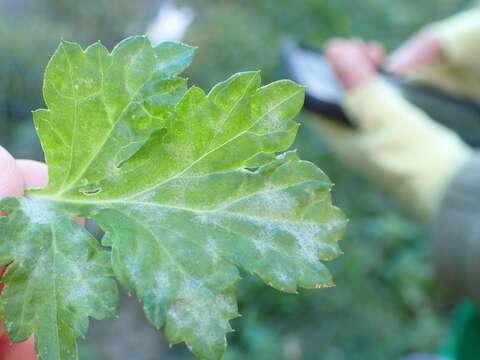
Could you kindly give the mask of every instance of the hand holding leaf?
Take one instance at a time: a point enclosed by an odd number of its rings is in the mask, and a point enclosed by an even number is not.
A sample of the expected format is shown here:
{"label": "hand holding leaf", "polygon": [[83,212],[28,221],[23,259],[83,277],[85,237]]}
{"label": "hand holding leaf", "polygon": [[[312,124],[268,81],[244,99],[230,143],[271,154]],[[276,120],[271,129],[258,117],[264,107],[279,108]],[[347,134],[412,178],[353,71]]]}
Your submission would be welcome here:
{"label": "hand holding leaf", "polygon": [[[11,196],[22,196],[25,188],[41,188],[47,186],[47,171],[45,165],[37,162],[26,160],[16,160],[4,149],[0,145],[0,197]],[[36,360],[33,339],[30,339],[26,342],[11,345],[2,323],[0,321],[0,360]],[[3,286],[0,282],[0,294]],[[0,269],[1,275],[5,269]]]}

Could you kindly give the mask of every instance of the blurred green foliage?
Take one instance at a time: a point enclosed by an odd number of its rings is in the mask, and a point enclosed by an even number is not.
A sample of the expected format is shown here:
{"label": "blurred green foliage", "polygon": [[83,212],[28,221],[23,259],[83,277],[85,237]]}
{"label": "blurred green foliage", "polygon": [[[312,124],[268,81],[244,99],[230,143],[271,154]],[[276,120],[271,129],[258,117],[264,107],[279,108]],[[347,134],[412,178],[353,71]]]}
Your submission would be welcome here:
{"label": "blurred green foliage", "polygon": [[[373,186],[338,163],[309,124],[316,119],[312,115],[302,114],[302,125],[296,145],[302,157],[318,163],[336,183],[334,194],[336,203],[345,211],[351,220],[347,237],[343,241],[344,257],[329,264],[337,283],[336,288],[313,291],[301,291],[298,296],[286,295],[265,287],[253,277],[246,275],[238,290],[243,317],[235,320],[233,325],[238,331],[230,336],[230,347],[225,359],[391,359],[415,351],[435,351],[441,344],[448,320],[448,306],[439,294],[431,263],[427,232],[425,228],[399,211]],[[389,49],[393,49],[412,33],[427,23],[452,14],[466,5],[467,0],[241,0],[178,0],[180,4],[192,6],[196,19],[187,34],[186,42],[199,46],[198,54],[189,74],[193,82],[206,88],[238,71],[262,69],[265,83],[283,76],[278,54],[284,38],[293,38],[320,48],[332,36],[354,36],[382,42]],[[17,156],[40,158],[40,153],[29,111],[41,106],[41,76],[49,57],[62,37],[86,45],[100,39],[109,47],[127,35],[145,32],[149,20],[156,14],[159,2],[152,0],[81,0],[3,0],[0,6],[0,141]],[[161,358],[191,358],[182,349],[168,353]]]}
{"label": "blurred green foliage", "polygon": [[381,0],[218,0],[179,0],[179,4],[186,4],[193,7],[196,14],[196,19],[187,36],[186,40],[199,46],[200,50],[191,70],[195,81],[199,81],[203,86],[212,85],[222,79],[228,74],[249,69],[262,69],[266,81],[270,81],[281,75],[281,65],[278,60],[278,52],[283,39],[292,38],[312,46],[320,47],[333,36],[351,36],[383,42],[390,50],[399,44],[414,31],[429,22],[440,19],[456,12],[467,4],[468,0],[405,0],[401,1]]}

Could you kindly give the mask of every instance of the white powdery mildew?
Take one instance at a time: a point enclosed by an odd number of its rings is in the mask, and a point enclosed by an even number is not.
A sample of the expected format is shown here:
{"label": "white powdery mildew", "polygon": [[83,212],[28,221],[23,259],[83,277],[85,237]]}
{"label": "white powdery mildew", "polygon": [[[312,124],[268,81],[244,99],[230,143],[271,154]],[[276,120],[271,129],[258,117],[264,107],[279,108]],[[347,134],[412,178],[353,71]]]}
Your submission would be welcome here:
{"label": "white powdery mildew", "polygon": [[140,203],[152,204],[155,203],[155,197],[156,193],[153,191],[150,191],[143,193],[140,195],[135,197],[135,201],[139,202]]}
{"label": "white powdery mildew", "polygon": [[[224,319],[225,314],[234,311],[232,304],[230,304],[220,295],[214,293],[202,284],[200,280],[188,278],[184,278],[177,292],[175,299],[167,313],[168,320],[173,322],[175,327],[181,332],[189,333],[191,329],[195,329],[196,339],[211,345],[219,340],[218,330],[228,328],[227,320]],[[192,339],[186,341],[191,343]]]}
{"label": "white powdery mildew", "polygon": [[43,275],[48,274],[54,277],[57,276],[56,269],[51,266],[52,264],[52,253],[51,251],[49,252],[45,252],[39,253],[37,258],[37,262],[35,265],[34,270],[31,274],[31,276],[38,277],[40,278]]}
{"label": "white powdery mildew", "polygon": [[291,279],[290,275],[286,272],[280,269],[275,269],[273,273],[274,275],[281,283],[286,284],[290,282],[291,280]]}
{"label": "white powdery mildew", "polygon": [[15,259],[15,261],[20,262],[27,260],[28,262],[28,256],[31,256],[32,252],[32,248],[26,244],[21,242],[17,242],[13,244],[12,243],[11,252],[12,254]]}
{"label": "white powdery mildew", "polygon": [[267,129],[269,133],[274,132],[274,131],[283,127],[285,123],[283,119],[280,117],[279,112],[278,104],[272,103],[269,104],[268,112],[266,118],[266,120],[262,125],[267,128]]}
{"label": "white powdery mildew", "polygon": [[255,248],[262,256],[265,256],[268,252],[272,250],[272,246],[260,240],[253,240]]}
{"label": "white powdery mildew", "polygon": [[217,246],[213,237],[208,236],[207,238],[207,242],[205,247],[205,251],[208,253],[214,264],[218,263],[220,259],[219,252],[219,250]]}
{"label": "white powdery mildew", "polygon": [[193,180],[184,178],[178,178],[164,186],[173,189],[174,195],[172,199],[169,203],[178,205],[185,204],[185,201],[188,189],[195,188],[195,183]]}
{"label": "white powdery mildew", "polygon": [[266,212],[272,212],[276,213],[280,212],[286,214],[284,215],[289,215],[294,208],[298,205],[298,201],[292,196],[285,191],[270,191],[247,199],[244,203],[250,211],[257,213],[263,214]]}
{"label": "white powdery mildew", "polygon": [[82,283],[83,280],[77,279],[72,281],[73,286],[69,288],[69,290],[64,299],[66,305],[74,306],[74,305],[88,301],[91,293],[89,287]]}
{"label": "white powdery mildew", "polygon": [[154,228],[163,226],[169,223],[164,220],[175,210],[173,210],[158,206],[154,206],[152,203],[152,206],[137,206],[134,216],[145,225],[153,229]]}
{"label": "white powdery mildew", "polygon": [[278,251],[278,249],[274,242],[276,229],[272,228],[265,228],[259,233],[258,238],[253,238],[253,242],[256,249],[263,257],[269,252],[274,251]]}
{"label": "white powdery mildew", "polygon": [[[64,283],[66,293],[65,298],[66,303],[70,305],[85,303],[96,291],[92,288],[96,282],[100,280],[99,278],[92,278],[84,274],[91,274],[96,272],[96,265],[91,262],[85,262],[79,263],[75,257],[71,257],[69,263],[68,276],[63,270],[62,273],[66,275],[66,280]],[[82,229],[81,231],[80,229],[76,236],[80,238]],[[61,256],[58,252],[56,256]]]}
{"label": "white powdery mildew", "polygon": [[211,212],[199,212],[195,214],[195,219],[202,224],[213,226],[217,226],[221,225],[221,216],[218,215]]}
{"label": "white powdery mildew", "polygon": [[128,271],[129,276],[133,281],[137,282],[137,281],[142,275],[142,273],[139,266],[134,257],[128,257],[125,265]]}
{"label": "white powdery mildew", "polygon": [[194,328],[200,331],[200,327],[205,326],[207,320],[203,317],[208,314],[204,312],[203,299],[202,294],[198,294],[198,285],[193,281],[184,278],[176,294],[175,301],[167,312],[167,316],[176,324],[173,324],[181,330],[179,331],[186,331],[190,328]]}
{"label": "white powdery mildew", "polygon": [[81,245],[85,244],[86,237],[85,232],[84,230],[79,227],[76,231],[72,232],[71,235],[69,235],[68,241],[72,244],[76,244]]}
{"label": "white powdery mildew", "polygon": [[209,218],[209,214],[208,214],[204,212],[200,212],[195,215],[196,220],[202,224],[209,224],[210,219]]}
{"label": "white powdery mildew", "polygon": [[153,291],[158,302],[162,302],[166,299],[167,295],[171,290],[171,284],[170,280],[166,274],[159,272],[155,274],[154,281]]}
{"label": "white powdery mildew", "polygon": [[26,198],[20,198],[19,201],[23,211],[28,217],[29,215],[29,220],[31,224],[39,225],[43,225],[52,224],[54,220],[54,215],[50,208],[45,204]]}
{"label": "white powdery mildew", "polygon": [[308,262],[312,263],[316,263],[318,259],[319,245],[319,240],[322,234],[324,234],[325,230],[323,227],[315,223],[299,223],[295,224],[289,223],[283,223],[278,225],[278,228],[283,231],[290,233],[297,240],[297,244],[299,248],[299,252],[301,256],[305,258]]}
{"label": "white powdery mildew", "polygon": [[321,255],[322,250],[332,250],[333,246],[320,240],[325,238],[333,231],[343,224],[339,221],[332,221],[334,222],[325,223],[320,225],[316,223],[306,223],[296,224],[284,223],[279,226],[280,229],[293,235],[297,239],[300,254],[313,264],[318,260],[318,256]]}

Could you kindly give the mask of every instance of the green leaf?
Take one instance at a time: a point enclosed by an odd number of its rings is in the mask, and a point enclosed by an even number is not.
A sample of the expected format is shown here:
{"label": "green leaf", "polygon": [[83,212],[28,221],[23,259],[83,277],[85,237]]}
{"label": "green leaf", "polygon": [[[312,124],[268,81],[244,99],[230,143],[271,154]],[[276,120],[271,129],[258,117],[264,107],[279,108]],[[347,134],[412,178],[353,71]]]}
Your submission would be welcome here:
{"label": "green leaf", "polygon": [[[0,206],[8,215],[0,224],[0,258],[2,265],[14,260],[3,280],[6,285],[2,298],[4,318],[18,341],[35,332],[39,352],[43,359],[71,359],[75,351],[74,338],[84,334],[88,315],[100,318],[112,315],[116,296],[103,250],[85,232],[71,220],[75,216],[84,216],[95,220],[105,232],[102,243],[110,249],[111,269],[123,287],[142,301],[146,317],[156,328],[163,328],[169,344],[185,342],[194,354],[203,359],[219,359],[225,350],[230,319],[238,316],[234,288],[239,278],[238,267],[256,274],[272,287],[294,294],[300,288],[319,288],[333,285],[330,274],[322,262],[333,259],[341,253],[337,243],[343,233],[345,221],[340,211],[331,204],[331,183],[325,174],[313,164],[300,160],[295,152],[285,152],[293,142],[298,126],[293,120],[303,105],[304,89],[290,81],[280,81],[262,87],[259,72],[240,73],[217,85],[207,94],[195,86],[187,90],[185,81],[177,76],[189,63],[194,49],[179,43],[165,43],[153,48],[143,36],[124,40],[110,54],[98,43],[83,51],[78,45],[62,42],[47,68],[44,93],[48,109],[35,111],[34,118],[47,159],[50,180],[47,189],[29,192],[26,198],[3,200]],[[93,272],[83,272],[84,280],[71,283],[71,289],[58,279],[69,275],[75,266],[92,268]],[[26,325],[13,299],[22,299],[41,325]],[[34,260],[23,262],[17,258],[18,249],[35,247],[40,248],[26,256]],[[54,330],[60,326],[68,327],[67,336],[54,336]],[[39,297],[46,289],[55,289],[56,297]],[[80,304],[71,291],[82,293]],[[44,279],[39,275],[55,267]],[[35,262],[43,264],[48,259],[48,266],[36,267]],[[33,277],[41,284],[31,287]],[[10,272],[22,274],[18,279]]]}
{"label": "green leaf", "polygon": [[88,186],[84,186],[86,177],[92,182],[116,171],[119,165],[133,154],[150,135],[152,131],[162,127],[178,101],[186,90],[186,80],[176,77],[189,65],[194,49],[188,46],[176,43],[165,43],[153,48],[145,37],[132,37],[118,44],[111,54],[98,42],[84,51],[76,44],[63,41],[55,53],[46,70],[44,86],[44,96],[48,109],[34,111],[34,119],[42,144],[49,167],[49,192],[56,192],[60,194],[69,190],[78,192],[79,187],[88,190]]}
{"label": "green leaf", "polygon": [[98,242],[69,217],[68,213],[62,213],[40,202],[30,199],[8,199],[2,202],[2,209],[8,212],[8,216],[1,219],[0,263],[4,265],[12,262],[1,279],[6,285],[1,296],[2,300],[3,319],[11,341],[17,342],[25,340],[34,332],[37,351],[42,359],[74,359],[78,358],[75,338],[84,336],[88,327],[88,315],[98,319],[111,318],[116,314],[118,293],[109,262],[109,253],[101,249]]}

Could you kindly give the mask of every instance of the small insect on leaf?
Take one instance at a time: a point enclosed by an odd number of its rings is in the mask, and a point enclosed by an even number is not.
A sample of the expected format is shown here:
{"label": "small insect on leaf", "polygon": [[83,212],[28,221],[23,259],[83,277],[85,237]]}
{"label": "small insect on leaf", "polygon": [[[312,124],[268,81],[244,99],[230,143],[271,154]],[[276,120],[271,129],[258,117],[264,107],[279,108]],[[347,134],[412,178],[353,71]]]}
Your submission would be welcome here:
{"label": "small insect on leaf", "polygon": [[[278,81],[262,87],[259,72],[240,73],[217,85],[208,94],[196,87],[189,88],[180,74],[190,63],[195,49],[179,42],[165,42],[153,47],[145,37],[131,37],[118,44],[111,53],[98,42],[83,50],[78,44],[62,41],[48,65],[43,88],[46,108],[35,111],[33,116],[49,169],[48,188],[28,192],[24,198],[8,198],[0,201],[0,210],[9,215],[0,219],[0,265],[9,265],[1,281],[6,285],[1,296],[1,315],[12,341],[22,341],[34,334],[38,355],[44,360],[65,360],[78,358],[76,339],[85,335],[90,317],[101,319],[115,317],[118,298],[116,281],[141,300],[147,320],[157,328],[162,328],[170,345],[183,342],[201,359],[219,359],[225,351],[227,333],[231,331],[229,320],[238,316],[234,289],[239,277],[239,268],[257,275],[268,284],[282,291],[296,293],[298,288],[319,288],[333,285],[330,273],[322,263],[342,254],[337,244],[344,231],[345,219],[331,201],[331,183],[325,174],[313,164],[299,159],[295,152],[287,151],[296,136],[298,124],[292,120],[303,107],[304,89],[290,81]],[[94,219],[105,233],[100,243],[72,219],[78,216]]]}

